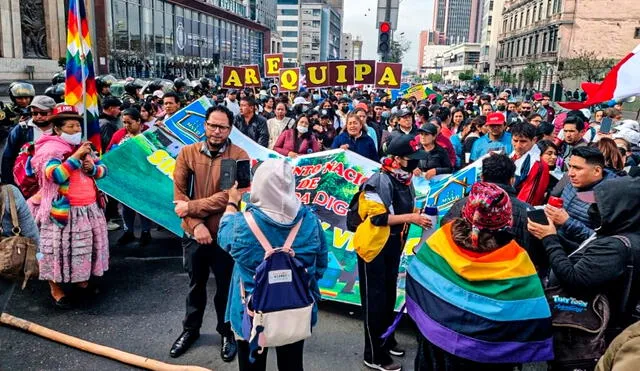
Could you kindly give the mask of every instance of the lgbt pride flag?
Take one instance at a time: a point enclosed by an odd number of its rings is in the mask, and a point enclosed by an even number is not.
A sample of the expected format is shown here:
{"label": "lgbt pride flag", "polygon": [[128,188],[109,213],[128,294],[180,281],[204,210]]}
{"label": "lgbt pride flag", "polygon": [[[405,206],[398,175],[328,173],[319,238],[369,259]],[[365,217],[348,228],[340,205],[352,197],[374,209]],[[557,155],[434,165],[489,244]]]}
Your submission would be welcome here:
{"label": "lgbt pride flag", "polygon": [[451,234],[452,223],[448,223],[433,234],[419,250],[409,266],[406,284],[406,300],[407,310],[423,335],[433,344],[447,352],[472,361],[486,363],[524,363],[552,360],[553,356],[551,314],[542,286],[535,269],[527,253],[514,241],[496,250],[484,254],[461,249],[454,243]]}
{"label": "lgbt pride flag", "polygon": [[83,135],[93,143],[98,152],[102,152],[100,137],[98,99],[96,87],[90,36],[84,1],[80,0],[69,0],[67,36],[65,103],[76,107],[79,113],[84,116]]}

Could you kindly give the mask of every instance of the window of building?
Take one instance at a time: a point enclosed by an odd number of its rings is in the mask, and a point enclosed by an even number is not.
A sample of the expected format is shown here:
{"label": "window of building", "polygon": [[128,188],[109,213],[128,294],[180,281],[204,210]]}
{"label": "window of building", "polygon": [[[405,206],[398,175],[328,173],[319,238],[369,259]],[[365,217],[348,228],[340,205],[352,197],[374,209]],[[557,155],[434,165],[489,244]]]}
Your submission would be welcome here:
{"label": "window of building", "polygon": [[516,46],[517,44],[516,49],[516,55],[514,56],[519,57],[520,55],[520,46],[521,42],[522,41],[518,40]]}
{"label": "window of building", "polygon": [[532,9],[532,23],[535,23],[536,21],[536,13],[537,7],[534,5]]}
{"label": "window of building", "polygon": [[314,20],[313,22],[312,20],[312,27],[316,28],[320,28],[321,24],[322,23],[318,20]]}
{"label": "window of building", "polygon": [[296,9],[280,9],[279,12],[280,15],[287,16],[297,16],[298,14],[298,10]]}
{"label": "window of building", "polygon": [[279,25],[285,27],[297,27],[298,25],[298,21],[292,20],[281,20],[283,21],[278,21]]}
{"label": "window of building", "polygon": [[490,26],[492,25],[492,16],[488,16],[488,21],[487,25]]}
{"label": "window of building", "polygon": [[295,59],[297,59],[297,53],[295,52],[284,52],[283,55],[284,58]]}
{"label": "window of building", "polygon": [[636,27],[635,29],[634,38],[636,39],[640,39],[640,27]]}
{"label": "window of building", "polygon": [[516,14],[513,19],[513,23],[511,28],[512,30],[516,28],[517,26],[518,17]]}
{"label": "window of building", "polygon": [[494,2],[495,1],[491,0],[489,3],[489,11],[492,11],[493,10]]}
{"label": "window of building", "polygon": [[547,17],[551,17],[552,5],[551,1],[553,0],[548,0],[547,3]]}
{"label": "window of building", "polygon": [[539,35],[540,34],[536,34],[535,37],[535,39],[533,53],[537,55],[538,51]]}
{"label": "window of building", "polygon": [[282,47],[285,48],[296,48],[298,47],[298,43],[296,42],[288,42],[284,41],[286,42],[282,42]]}
{"label": "window of building", "polygon": [[547,52],[547,34],[546,31],[543,35],[543,42],[541,51],[544,53]]}
{"label": "window of building", "polygon": [[540,2],[538,8],[538,20],[539,22],[542,18],[542,2]]}
{"label": "window of building", "polygon": [[296,31],[282,31],[282,37],[298,37],[298,32]]}
{"label": "window of building", "polygon": [[529,19],[530,13],[529,9],[527,9],[526,14],[526,18],[525,25],[528,25],[530,22],[530,17]]}
{"label": "window of building", "polygon": [[521,11],[520,16],[519,28],[522,28],[523,26],[524,12],[522,12]]}
{"label": "window of building", "polygon": [[314,17],[319,17],[321,14],[321,10],[319,9],[313,9],[313,13],[312,13]]}

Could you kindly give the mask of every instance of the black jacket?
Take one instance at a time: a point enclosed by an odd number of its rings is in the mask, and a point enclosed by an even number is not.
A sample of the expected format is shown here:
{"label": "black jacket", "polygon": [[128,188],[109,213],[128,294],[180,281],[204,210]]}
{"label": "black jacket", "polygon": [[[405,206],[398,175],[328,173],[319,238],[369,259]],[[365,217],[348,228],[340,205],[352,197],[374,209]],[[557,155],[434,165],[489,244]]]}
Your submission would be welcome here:
{"label": "black jacket", "polygon": [[[540,241],[531,236],[527,229],[527,211],[533,209],[532,206],[518,199],[516,190],[510,185],[495,183],[508,193],[512,204],[513,224],[511,230],[517,243],[527,251],[535,266],[541,276],[546,276],[546,272],[548,267],[548,261],[541,247]],[[466,203],[468,196],[455,202],[454,204],[443,218],[440,224],[443,225],[451,221],[452,219],[461,217],[463,207]]]}
{"label": "black jacket", "polygon": [[[604,181],[594,188],[595,197],[602,222],[601,227],[596,229],[595,238],[590,240],[569,257],[556,234],[543,239],[544,248],[549,257],[551,267],[550,284],[559,284],[569,292],[577,296],[588,297],[602,292],[608,297],[611,307],[611,319],[610,328],[629,325],[632,309],[637,301],[640,288],[637,277],[640,269],[640,191],[640,182],[631,177],[621,177]],[[634,261],[634,279],[627,308],[622,308],[621,305],[628,276],[626,267],[630,260],[632,253]],[[631,241],[632,250],[628,249],[615,235],[625,236]]]}
{"label": "black jacket", "polygon": [[262,146],[268,149],[269,139],[269,134],[268,129],[267,122],[264,117],[257,114],[254,114],[247,125],[244,118],[242,115],[237,115],[234,119],[233,125],[247,136]]}
{"label": "black jacket", "polygon": [[446,150],[440,146],[436,144],[434,148],[430,151],[426,152],[426,158],[420,160],[418,166],[421,171],[425,172],[431,169],[436,169],[436,174],[450,174],[453,170],[448,154]]}
{"label": "black jacket", "polygon": [[102,113],[99,118],[99,122],[101,139],[101,145],[104,152],[109,144],[115,132],[119,129],[118,118],[111,116]]}

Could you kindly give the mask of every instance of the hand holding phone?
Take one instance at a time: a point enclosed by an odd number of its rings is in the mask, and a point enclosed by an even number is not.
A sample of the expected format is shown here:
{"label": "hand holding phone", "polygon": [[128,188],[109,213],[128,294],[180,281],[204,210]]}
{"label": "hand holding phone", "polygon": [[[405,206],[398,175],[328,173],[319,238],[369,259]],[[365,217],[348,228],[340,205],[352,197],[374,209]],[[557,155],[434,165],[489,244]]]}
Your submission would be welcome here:
{"label": "hand holding phone", "polygon": [[527,212],[527,215],[530,220],[536,223],[544,225],[549,225],[549,222],[544,210],[545,209],[534,209],[536,210],[531,210]]}
{"label": "hand holding phone", "polygon": [[601,122],[600,129],[600,133],[605,134],[609,134],[611,130],[612,126],[612,119],[609,117],[604,117]]}

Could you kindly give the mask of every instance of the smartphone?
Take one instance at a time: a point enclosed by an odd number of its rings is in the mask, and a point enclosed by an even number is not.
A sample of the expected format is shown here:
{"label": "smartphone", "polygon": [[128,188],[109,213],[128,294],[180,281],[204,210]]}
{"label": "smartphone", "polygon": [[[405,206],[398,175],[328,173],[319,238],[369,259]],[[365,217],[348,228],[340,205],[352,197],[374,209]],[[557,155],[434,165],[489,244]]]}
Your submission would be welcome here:
{"label": "smartphone", "polygon": [[240,160],[236,162],[236,180],[238,183],[238,189],[247,188],[251,185],[251,167],[250,160]]}
{"label": "smartphone", "polygon": [[230,159],[222,159],[221,165],[220,176],[220,188],[223,190],[227,190],[233,187],[236,180],[236,160]]}
{"label": "smartphone", "polygon": [[612,119],[609,117],[604,117],[601,122],[600,129],[599,131],[604,134],[606,134],[610,133],[612,126]]}
{"label": "smartphone", "polygon": [[548,225],[549,223],[546,215],[544,211],[544,209],[537,209],[529,211],[527,213],[528,218],[532,220],[533,222],[544,225]]}

